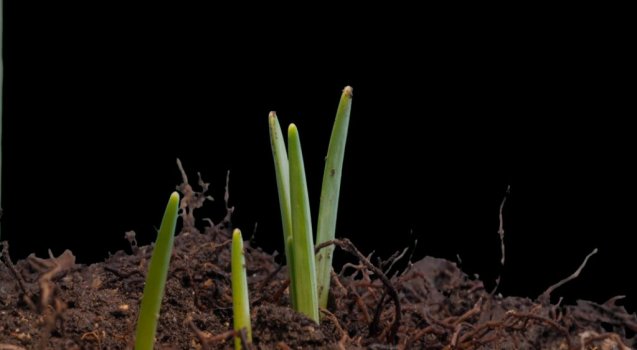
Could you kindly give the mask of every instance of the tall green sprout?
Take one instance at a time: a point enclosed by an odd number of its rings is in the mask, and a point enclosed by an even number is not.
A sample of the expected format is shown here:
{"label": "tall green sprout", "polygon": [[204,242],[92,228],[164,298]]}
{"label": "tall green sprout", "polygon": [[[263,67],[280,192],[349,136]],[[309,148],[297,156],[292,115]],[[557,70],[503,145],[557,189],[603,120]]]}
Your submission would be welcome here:
{"label": "tall green sprout", "polygon": [[[250,309],[244,252],[242,235],[240,230],[236,229],[233,231],[231,257],[231,276],[233,307],[233,319],[234,331],[239,332],[245,328],[247,341],[251,343],[252,337],[251,332]],[[236,350],[241,350],[241,337],[237,334],[234,342]]]}
{"label": "tall green sprout", "polygon": [[[316,245],[335,239],[336,222],[345,148],[348,130],[353,93],[353,89],[348,86],[343,91],[339,104],[329,144],[323,179],[318,217]],[[317,281],[320,307],[326,308],[328,299],[334,247],[328,246],[320,251],[316,256],[317,274]]]}
{"label": "tall green sprout", "polygon": [[[2,120],[3,102],[2,104],[3,96],[3,82],[4,84],[3,75],[3,47],[2,43],[3,33],[3,2],[4,1],[0,0],[0,210],[2,210]],[[1,228],[0,224],[0,240],[2,235]],[[2,254],[0,251],[0,257]]]}
{"label": "tall green sprout", "polygon": [[275,165],[275,170],[282,221],[284,241],[284,249],[290,277],[290,297],[292,306],[296,309],[295,294],[294,286],[295,285],[293,264],[294,260],[292,256],[293,252],[292,244],[293,240],[292,231],[292,221],[290,199],[290,179],[288,158],[285,143],[284,143],[282,131],[275,112],[271,112],[269,116],[269,125],[271,146]]}
{"label": "tall green sprout", "polygon": [[149,265],[139,315],[136,332],[135,350],[152,350],[154,345],[156,332],[160,310],[164,292],[173,245],[179,206],[179,193],[173,192],[170,197],[162,220]]}
{"label": "tall green sprout", "polygon": [[319,319],[318,300],[316,280],[316,273],[310,209],[303,158],[298,130],[294,124],[290,124],[288,131],[288,144],[290,183],[290,196],[293,238],[293,259],[295,300],[297,310],[306,315],[318,323]]}
{"label": "tall green sprout", "polygon": [[[304,167],[298,131],[295,125],[291,124],[288,131],[288,153],[286,153],[280,125],[275,113],[271,112],[269,118],[270,139],[275,167],[282,221],[286,257],[290,274],[290,287],[291,303],[295,309],[318,321],[318,306],[326,307],[328,298],[333,248],[325,248],[313,259],[312,230]],[[348,86],[344,90],[340,100],[330,141],[323,180],[317,228],[317,244],[334,239],[344,155],[350,116],[352,97],[352,88]]]}

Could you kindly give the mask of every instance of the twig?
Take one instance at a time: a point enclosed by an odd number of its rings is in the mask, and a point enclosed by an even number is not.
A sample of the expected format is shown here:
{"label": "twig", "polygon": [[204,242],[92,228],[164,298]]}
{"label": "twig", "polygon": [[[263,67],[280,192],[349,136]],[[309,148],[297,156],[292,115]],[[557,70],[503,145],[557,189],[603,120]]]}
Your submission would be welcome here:
{"label": "twig", "polygon": [[403,251],[397,256],[395,255],[399,253],[397,252],[391,258],[390,256],[391,262],[389,266],[385,271],[385,275],[389,275],[389,273],[395,264],[397,262],[401,260],[405,255],[409,248],[410,247],[405,247]]}
{"label": "twig", "polygon": [[332,268],[331,271],[330,271],[332,279],[335,283],[337,287],[341,289],[341,292],[344,292],[342,293],[347,294],[347,290],[340,281],[338,276]]}
{"label": "twig", "polygon": [[458,338],[462,329],[463,325],[462,323],[456,325],[453,333],[451,337],[450,345],[448,346],[452,349],[455,349],[457,344]]}
{"label": "twig", "polygon": [[623,298],[623,296],[619,296],[610,299],[602,305],[598,305],[590,302],[584,302],[591,307],[598,310],[611,317],[612,317],[612,322],[610,319],[605,321],[612,324],[612,325],[619,326],[629,329],[633,332],[637,332],[637,322],[634,321],[634,317],[625,312],[619,313],[615,309],[618,307],[613,303],[617,300]]}
{"label": "twig", "polygon": [[52,302],[56,305],[47,305],[43,311],[44,326],[42,327],[38,349],[42,349],[43,350],[48,348],[48,342],[52,334],[56,327],[56,323],[59,318],[61,318],[62,306],[60,302],[57,299]]}
{"label": "twig", "polygon": [[360,261],[376,274],[385,286],[394,303],[395,309],[395,317],[389,333],[389,341],[395,343],[401,317],[401,309],[398,294],[391,282],[379,268],[375,266],[347,239],[336,239],[321,243],[315,247],[315,253],[328,246],[335,245],[357,257]]}
{"label": "twig", "polygon": [[504,266],[505,262],[505,249],[504,238],[505,232],[504,228],[503,213],[504,206],[508,197],[510,194],[510,185],[508,185],[506,191],[499,208],[499,226],[498,233],[500,238],[501,246],[501,265]]}
{"label": "twig", "polygon": [[234,330],[230,330],[213,336],[213,335],[206,333],[200,330],[194,323],[191,316],[187,316],[186,322],[193,332],[194,332],[202,346],[203,349],[208,349],[210,344],[215,342],[224,341],[234,336],[235,336],[236,332]]}
{"label": "twig", "polygon": [[[384,290],[378,303],[374,313],[374,317],[369,327],[369,335],[372,336],[376,335],[378,332],[378,326],[380,321],[380,317],[382,310],[382,306],[384,302],[386,295],[385,291]],[[367,316],[367,322],[369,322],[369,316]],[[367,314],[366,311],[365,314]]]}
{"label": "twig", "polygon": [[225,227],[230,233],[232,231],[231,222],[231,218],[234,211],[234,207],[229,206],[229,190],[230,172],[228,169],[226,177],[226,182],[224,194],[224,203],[226,211],[226,215],[225,216],[220,223],[215,226],[216,230],[220,230]]}
{"label": "twig", "polygon": [[176,159],[177,165],[182,176],[182,180],[184,185],[188,185],[188,178],[186,173],[179,158]]}
{"label": "twig", "polygon": [[[510,185],[507,185],[506,191],[499,208],[499,224],[498,233],[500,241],[501,251],[501,258],[500,262],[503,269],[505,263],[505,245],[504,240],[505,232],[504,227],[503,212],[504,206],[508,197],[510,193]],[[499,274],[495,281],[495,285],[490,295],[493,296],[499,287],[501,281],[502,275],[502,269]]]}
{"label": "twig", "polygon": [[206,200],[215,201],[212,197],[206,195],[210,184],[203,181],[200,173],[197,173],[198,177],[198,184],[201,188],[201,192],[195,192],[190,184],[189,184],[187,175],[179,158],[177,158],[177,165],[182,176],[182,183],[176,189],[183,194],[179,207],[181,210],[180,216],[182,217],[183,226],[183,230],[187,231],[198,232],[195,226],[194,210],[202,207]]}
{"label": "twig", "polygon": [[70,250],[66,250],[57,257],[54,257],[50,249],[49,252],[49,259],[45,259],[39,258],[32,254],[27,257],[27,261],[31,267],[41,272],[41,274],[38,278],[38,282],[41,290],[40,300],[40,304],[43,308],[50,304],[52,298],[57,287],[53,281],[54,279],[67,273],[75,264],[75,257]]}
{"label": "twig", "polygon": [[0,344],[0,350],[25,350],[27,349],[19,346],[8,344]]}
{"label": "twig", "polygon": [[334,324],[337,330],[340,334],[341,335],[338,344],[339,349],[341,350],[345,350],[345,344],[344,346],[345,341],[349,338],[348,334],[343,329],[335,315],[326,309],[320,307],[320,311],[325,314],[326,317],[331,320]]}
{"label": "twig", "polygon": [[26,288],[26,284],[21,274],[17,270],[11,260],[9,253],[9,244],[7,241],[3,241],[2,244],[3,246],[2,251],[2,255],[4,262],[16,279],[20,288],[28,299],[31,300],[32,295]]}
{"label": "twig", "polygon": [[119,270],[116,268],[106,265],[103,266],[104,270],[112,273],[121,279],[125,279],[130,277],[133,275],[138,274],[142,276],[143,278],[143,274],[141,271],[137,270],[133,270],[124,272]]}
{"label": "twig", "polygon": [[[354,287],[351,288],[351,293],[354,295],[356,304],[361,311],[365,320],[366,323],[370,323],[370,318],[367,306],[362,299],[362,298],[359,293],[358,293]],[[373,323],[370,326],[370,333],[374,333],[376,332],[372,332],[372,328],[374,328]],[[379,305],[379,310],[382,303],[382,299]],[[383,300],[384,298],[384,293],[383,295]],[[377,321],[376,324],[378,323]]]}
{"label": "twig", "polygon": [[276,346],[278,348],[276,349],[285,350],[292,350],[292,348],[285,343],[283,342],[278,342]]}
{"label": "twig", "polygon": [[95,340],[97,344],[97,348],[100,349],[102,348],[101,344],[101,340],[99,334],[95,329],[94,331],[90,332],[85,332],[85,333],[81,335],[80,339],[83,340],[87,340],[91,339],[91,338]]}
{"label": "twig", "polygon": [[571,275],[555,284],[551,286],[537,298],[544,303],[548,303],[550,300],[550,296],[553,291],[558,288],[572,280],[578,277],[581,272],[586,265],[590,257],[597,253],[599,249],[595,248],[592,252],[587,255],[582,263],[578,269]]}
{"label": "twig", "polygon": [[512,311],[508,312],[507,311],[507,315],[518,318],[523,318],[530,319],[542,322],[550,326],[555,329],[562,334],[565,338],[567,343],[568,349],[572,349],[570,335],[567,329],[554,321],[548,318],[538,315],[527,313],[519,313]]}
{"label": "twig", "polygon": [[247,336],[247,331],[245,327],[244,327],[239,330],[239,334],[242,346],[242,349],[251,350],[254,348],[251,342],[248,341]]}
{"label": "twig", "polygon": [[602,333],[591,336],[587,338],[583,341],[583,346],[586,347],[594,342],[603,341],[608,341],[614,342],[618,345],[621,346],[621,350],[630,349],[629,347],[622,342],[621,338],[618,334],[614,333]]}
{"label": "twig", "polygon": [[434,325],[430,325],[418,331],[413,337],[409,338],[405,344],[404,349],[410,349],[414,343],[424,336],[429,333],[445,333],[443,332],[445,331],[441,332],[440,331],[439,329],[438,331]]}
{"label": "twig", "polygon": [[467,320],[473,316],[481,312],[482,302],[482,298],[479,298],[472,308],[456,319],[453,323],[454,326],[456,326]]}
{"label": "twig", "polygon": [[235,331],[233,330],[229,330],[231,331],[227,331],[214,336],[209,337],[209,341],[212,342],[216,342],[229,339],[235,335]]}
{"label": "twig", "polygon": [[491,321],[485,322],[476,327],[470,332],[461,337],[458,348],[464,348],[464,344],[471,342],[475,339],[480,338],[486,334],[481,334],[479,338],[477,335],[481,333],[479,332],[483,332],[486,330],[502,326],[504,322],[500,320],[501,321]]}
{"label": "twig", "polygon": [[455,350],[459,336],[465,321],[477,314],[481,312],[482,302],[482,298],[478,298],[480,299],[475,303],[473,307],[462,315],[457,318],[452,324],[454,331],[451,338],[450,348]]}

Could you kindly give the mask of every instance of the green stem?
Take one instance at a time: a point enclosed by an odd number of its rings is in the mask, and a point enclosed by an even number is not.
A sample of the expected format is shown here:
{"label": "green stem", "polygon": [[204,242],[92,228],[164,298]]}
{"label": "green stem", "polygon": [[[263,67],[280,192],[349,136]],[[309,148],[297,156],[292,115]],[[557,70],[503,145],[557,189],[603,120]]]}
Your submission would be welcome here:
{"label": "green stem", "polygon": [[179,196],[177,192],[173,192],[170,197],[161,224],[150,261],[140,309],[136,332],[135,350],[152,350],[154,345],[155,337],[160,310],[172,251],[179,206]]}
{"label": "green stem", "polygon": [[[1,224],[2,197],[2,141],[2,125],[3,117],[2,119],[3,111],[3,82],[4,84],[3,75],[3,39],[3,2],[4,1],[0,0],[0,222]],[[1,225],[0,226],[0,240],[2,235]],[[0,257],[2,254],[0,251]]]}
{"label": "green stem", "polygon": [[[352,88],[348,86],[343,91],[338,108],[329,145],[323,179],[317,227],[317,245],[335,239],[336,224],[344,155],[349,123],[352,100]],[[320,307],[326,308],[328,299],[334,247],[330,246],[321,250],[316,256],[318,290]]]}
{"label": "green stem", "polygon": [[318,298],[316,284],[316,275],[310,209],[303,158],[298,130],[294,124],[290,124],[288,131],[288,144],[291,210],[292,218],[294,257],[294,270],[296,301],[296,309],[318,323],[319,319]]}
{"label": "green stem", "polygon": [[293,251],[292,244],[293,240],[292,231],[292,221],[290,203],[290,186],[288,157],[280,125],[275,112],[270,112],[269,121],[270,139],[275,169],[283,231],[284,239],[284,247],[290,278],[290,298],[293,309],[296,304],[294,287],[295,283],[292,253]]}
{"label": "green stem", "polygon": [[234,323],[234,329],[237,333],[234,343],[236,350],[241,350],[241,339],[238,333],[241,329],[245,328],[248,342],[252,341],[251,332],[250,307],[247,282],[245,260],[241,230],[235,229],[233,233],[232,241],[231,264],[231,276],[232,290]]}

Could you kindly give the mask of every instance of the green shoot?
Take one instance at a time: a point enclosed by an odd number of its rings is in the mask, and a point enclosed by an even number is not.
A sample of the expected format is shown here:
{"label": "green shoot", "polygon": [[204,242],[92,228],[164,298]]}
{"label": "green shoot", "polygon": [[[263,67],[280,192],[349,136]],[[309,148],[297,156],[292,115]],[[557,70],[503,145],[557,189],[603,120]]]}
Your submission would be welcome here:
{"label": "green shoot", "polygon": [[245,328],[248,342],[252,341],[251,334],[250,307],[247,282],[245,260],[241,231],[238,228],[233,231],[232,243],[231,262],[231,277],[233,305],[234,325],[234,329],[237,333],[234,344],[236,350],[241,350],[241,339],[238,332]]}
{"label": "green shoot", "polygon": [[[328,247],[314,256],[314,246],[312,242],[312,231],[310,210],[304,166],[298,131],[294,124],[290,125],[288,131],[288,152],[286,153],[280,125],[275,113],[271,112],[269,116],[270,139],[275,167],[282,221],[285,251],[290,279],[290,297],[293,308],[318,322],[318,306],[326,307],[329,291],[333,247]],[[352,99],[352,88],[348,86],[344,89],[338,108],[327,155],[322,188],[317,229],[317,244],[334,239],[336,224],[345,146],[349,124]]]}
{"label": "green shoot", "polygon": [[[352,88],[348,85],[342,93],[333,128],[327,155],[323,179],[318,217],[316,245],[335,239],[336,222],[344,155],[349,123],[352,100]],[[321,250],[316,256],[317,276],[317,281],[320,307],[326,308],[328,299],[334,247],[330,246]]]}
{"label": "green shoot", "polygon": [[296,309],[294,300],[295,294],[294,288],[295,284],[293,264],[294,260],[292,257],[293,248],[291,246],[293,241],[292,234],[292,220],[290,204],[290,193],[289,166],[287,153],[280,125],[275,112],[271,112],[269,116],[269,122],[270,138],[275,167],[276,177],[282,221],[284,240],[284,249],[290,277],[290,285],[291,305]]}
{"label": "green shoot", "polygon": [[165,285],[172,251],[179,206],[179,193],[173,192],[170,197],[163,217],[149,265],[145,286],[140,309],[136,332],[135,350],[152,350],[154,346],[155,337],[161,304],[163,298]]}
{"label": "green shoot", "polygon": [[293,238],[292,243],[294,264],[295,294],[296,309],[318,323],[319,319],[318,299],[316,281],[316,272],[314,254],[314,249],[309,201],[303,158],[298,130],[294,124],[290,124],[288,131],[288,148],[289,162],[290,196]]}
{"label": "green shoot", "polygon": [[[1,221],[2,209],[2,154],[2,114],[3,106],[2,102],[3,98],[3,59],[2,61],[3,53],[2,41],[3,35],[2,29],[3,27],[3,2],[4,1],[0,0],[0,219]],[[1,232],[1,226],[0,229],[0,240],[2,235]],[[0,257],[2,256],[2,252],[0,252]]]}

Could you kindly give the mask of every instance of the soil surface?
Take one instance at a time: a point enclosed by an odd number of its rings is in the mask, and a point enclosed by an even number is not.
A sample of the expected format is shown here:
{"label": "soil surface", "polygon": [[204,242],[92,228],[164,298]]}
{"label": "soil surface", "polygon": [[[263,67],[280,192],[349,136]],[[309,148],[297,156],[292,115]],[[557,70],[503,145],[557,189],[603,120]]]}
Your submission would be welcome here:
{"label": "soil surface", "polygon": [[[428,257],[416,262],[402,262],[408,267],[398,270],[393,262],[408,258],[398,254],[383,263],[375,259],[373,264],[348,241],[334,242],[338,250],[345,251],[355,259],[333,275],[329,308],[323,311],[320,325],[293,311],[289,304],[286,268],[278,263],[279,257],[268,254],[246,242],[245,248],[253,329],[253,348],[263,349],[628,349],[634,347],[637,317],[616,304],[618,297],[601,305],[581,300],[575,305],[551,305],[548,292],[536,300],[516,297],[503,297],[485,290],[482,281],[470,278],[449,261]],[[137,247],[133,233],[127,233],[132,249],[117,252],[105,261],[88,266],[77,264],[71,251],[45,258],[31,256],[14,264],[4,257],[4,264],[0,264],[0,350],[35,349],[129,349],[133,347],[136,320],[152,246]],[[193,211],[204,204],[208,185],[199,180],[203,192],[194,192],[184,176],[185,182],[179,188],[183,194],[182,230],[176,237],[156,339],[156,349],[233,349],[232,302],[230,284],[230,207],[222,222],[216,225],[211,222],[201,231],[195,228]]]}

